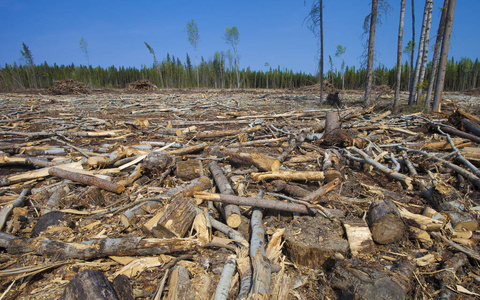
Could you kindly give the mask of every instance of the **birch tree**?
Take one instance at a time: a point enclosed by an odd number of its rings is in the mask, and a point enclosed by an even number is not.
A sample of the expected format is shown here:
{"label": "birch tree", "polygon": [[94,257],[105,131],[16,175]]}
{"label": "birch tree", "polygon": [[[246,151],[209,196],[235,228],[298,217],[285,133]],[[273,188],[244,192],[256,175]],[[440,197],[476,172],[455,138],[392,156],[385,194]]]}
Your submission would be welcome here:
{"label": "birch tree", "polygon": [[239,67],[238,43],[239,41],[239,33],[237,27],[233,26],[235,27],[229,28],[231,27],[226,27],[224,30],[224,35],[223,39],[225,40],[227,44],[231,45],[232,48],[234,52],[235,58],[235,65],[237,81],[237,88],[240,88]]}
{"label": "birch tree", "polygon": [[422,51],[422,58],[420,68],[419,77],[417,85],[417,98],[416,102],[418,103],[419,100],[422,93],[423,87],[423,83],[427,66],[427,62],[429,47],[430,34],[432,18],[433,2],[433,0],[427,0],[428,9],[427,7],[428,12],[425,32],[425,36],[424,45]]}
{"label": "birch tree", "polygon": [[425,107],[431,107],[431,101],[433,89],[435,84],[435,80],[438,68],[438,62],[439,64],[438,58],[442,41],[443,36],[446,13],[449,1],[450,0],[444,0],[444,4],[443,4],[441,16],[437,33],[433,56],[432,60],[432,64],[427,91],[425,101]]}
{"label": "birch tree", "polygon": [[197,50],[197,46],[199,39],[199,34],[198,27],[195,21],[192,19],[191,21],[187,22],[186,28],[187,36],[188,34],[188,39],[192,46],[194,47],[196,64],[196,73],[197,87],[199,87],[199,78],[198,61]]}
{"label": "birch tree", "polygon": [[337,57],[341,58],[342,62],[341,66],[342,78],[342,90],[346,89],[345,88],[345,76],[344,78],[345,68],[344,55],[346,51],[346,47],[344,47],[340,45],[338,45],[337,48],[335,55]]}
{"label": "birch tree", "polygon": [[[410,87],[409,99],[408,104],[411,105],[415,102],[415,93],[417,86],[419,82],[420,72],[422,61],[426,37],[427,23],[429,12],[429,6],[431,9],[432,0],[426,0],[421,30],[420,38],[418,46],[418,50],[414,76],[412,83]],[[428,46],[428,41],[427,44]]]}
{"label": "birch tree", "polygon": [[449,0],[446,18],[445,23],[445,29],[443,35],[442,45],[441,50],[439,64],[439,71],[436,80],[435,93],[433,101],[433,106],[432,110],[436,112],[440,112],[441,108],[441,99],[443,91],[445,79],[446,67],[448,59],[448,53],[450,40],[452,29],[456,0]]}
{"label": "birch tree", "polygon": [[392,108],[394,114],[398,113],[399,105],[399,100],[401,80],[402,66],[403,33],[404,29],[405,10],[406,0],[401,0],[401,6],[399,26],[398,37],[397,47],[396,80],[395,93],[394,97],[393,110]]}
{"label": "birch tree", "polygon": [[409,92],[413,84],[414,74],[414,63],[415,43],[415,11],[414,0],[411,0],[412,16],[412,39],[409,43],[407,47],[412,46],[409,50],[410,56],[410,66],[409,83],[408,88],[409,86]]}
{"label": "birch tree", "polygon": [[370,27],[368,45],[368,53],[367,66],[366,83],[364,101],[364,106],[371,106],[372,104],[371,94],[373,82],[373,66],[374,46],[375,30],[377,15],[377,10],[378,0],[372,0],[372,8],[370,18]]}

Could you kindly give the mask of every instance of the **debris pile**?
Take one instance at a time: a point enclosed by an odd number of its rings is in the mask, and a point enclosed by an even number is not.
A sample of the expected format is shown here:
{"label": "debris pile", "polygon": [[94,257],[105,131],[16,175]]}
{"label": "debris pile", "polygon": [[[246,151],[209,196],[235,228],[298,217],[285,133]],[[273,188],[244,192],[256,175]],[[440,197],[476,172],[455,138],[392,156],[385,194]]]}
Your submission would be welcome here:
{"label": "debris pile", "polygon": [[[394,116],[388,111],[378,112],[346,102],[343,109],[318,107],[315,99],[298,101],[298,91],[272,90],[267,99],[259,90],[234,94],[220,91],[176,94],[169,92],[67,96],[0,95],[3,104],[0,150],[0,283],[6,299],[210,299],[215,296],[224,299],[380,299],[476,298],[480,295],[479,251],[480,165],[479,137],[454,126],[445,115],[414,114]],[[476,117],[457,107],[454,117],[477,123]]]}
{"label": "debris pile", "polygon": [[48,87],[47,90],[50,94],[55,95],[88,94],[89,90],[87,89],[83,83],[75,81],[72,79],[68,79],[66,80],[59,80],[61,81],[54,80],[52,86]]}
{"label": "debris pile", "polygon": [[150,81],[146,80],[137,80],[137,81],[130,83],[127,85],[126,90],[133,91],[152,91],[157,90],[157,86],[151,83]]}

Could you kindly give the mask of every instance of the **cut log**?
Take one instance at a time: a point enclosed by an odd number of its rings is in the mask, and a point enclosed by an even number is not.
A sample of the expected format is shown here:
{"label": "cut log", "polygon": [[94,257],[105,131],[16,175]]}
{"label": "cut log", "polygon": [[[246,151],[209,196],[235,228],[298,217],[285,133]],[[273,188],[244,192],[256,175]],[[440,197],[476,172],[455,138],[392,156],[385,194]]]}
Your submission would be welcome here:
{"label": "cut log", "polygon": [[185,299],[185,295],[189,292],[186,288],[186,283],[190,280],[188,272],[183,266],[179,265],[174,268],[169,278],[168,293],[166,299],[169,300]]}
{"label": "cut log", "polygon": [[168,204],[165,210],[160,212],[160,216],[155,216],[143,225],[142,229],[157,238],[167,238],[178,237],[182,238],[191,226],[196,215],[196,210],[188,198],[176,197]]}
{"label": "cut log", "polygon": [[231,284],[232,280],[236,267],[236,260],[234,256],[230,256],[223,268],[215,293],[213,300],[220,300],[227,299]]}
{"label": "cut log", "polygon": [[474,217],[469,213],[467,212],[453,211],[449,211],[447,212],[446,212],[450,220],[452,226],[454,230],[459,231],[474,231],[478,229],[478,223]]}
{"label": "cut log", "polygon": [[409,237],[412,239],[419,241],[425,248],[429,248],[433,245],[433,241],[430,236],[430,234],[426,231],[416,227],[412,226],[408,226]]}
{"label": "cut log", "polygon": [[277,171],[275,172],[251,173],[252,178],[257,181],[272,179],[292,180],[295,181],[320,181],[324,180],[325,176],[324,171]]}
{"label": "cut log", "polygon": [[74,172],[73,170],[67,170],[56,167],[51,167],[48,172],[50,175],[83,183],[89,185],[97,186],[108,191],[118,193],[122,193],[125,188],[123,185],[108,181],[103,179]]}
{"label": "cut log", "polygon": [[279,168],[281,163],[278,159],[272,158],[262,154],[258,153],[246,153],[225,148],[220,148],[219,152],[227,156],[228,160],[234,163],[245,165],[252,165],[256,166],[259,170],[264,171],[277,171]]}
{"label": "cut log", "polygon": [[134,236],[130,236],[122,238],[109,238],[99,239],[74,243],[68,243],[38,238],[23,238],[17,237],[0,232],[0,247],[5,248],[8,253],[15,254],[29,253],[33,252],[39,256],[54,257],[57,259],[81,259],[86,260],[114,255],[118,256],[125,255],[157,255],[191,250],[199,245],[199,241],[194,239],[182,239],[178,238],[166,239],[145,239],[141,237]]}
{"label": "cut log", "polygon": [[377,201],[372,203],[369,208],[367,215],[367,219],[374,241],[380,244],[388,244],[396,242],[402,239],[405,229],[404,223],[396,206],[389,200]]}
{"label": "cut log", "polygon": [[409,223],[423,230],[428,231],[437,231],[441,229],[443,225],[444,222],[441,220],[434,219],[430,217],[409,212],[407,209],[403,208],[399,208],[399,210],[401,217]]}
{"label": "cut log", "polygon": [[[229,195],[234,195],[235,193],[232,188],[227,178],[224,174],[223,171],[216,161],[212,161],[209,165],[209,168],[216,184],[221,193]],[[221,211],[228,226],[235,228],[239,227],[242,222],[240,209],[236,204],[228,203],[222,203],[220,211]]]}
{"label": "cut log", "polygon": [[362,219],[352,219],[350,220],[344,220],[343,223],[350,248],[351,255],[355,257],[360,257],[370,255],[374,249],[374,245],[371,232],[366,222]]}
{"label": "cut log", "polygon": [[95,270],[88,269],[78,273],[67,285],[60,299],[61,300],[82,300],[86,299],[111,300],[120,300],[112,284],[103,273]]}
{"label": "cut log", "polygon": [[204,175],[203,168],[201,161],[192,159],[193,160],[179,161],[176,164],[176,176],[180,179],[185,181],[189,181],[200,177]]}

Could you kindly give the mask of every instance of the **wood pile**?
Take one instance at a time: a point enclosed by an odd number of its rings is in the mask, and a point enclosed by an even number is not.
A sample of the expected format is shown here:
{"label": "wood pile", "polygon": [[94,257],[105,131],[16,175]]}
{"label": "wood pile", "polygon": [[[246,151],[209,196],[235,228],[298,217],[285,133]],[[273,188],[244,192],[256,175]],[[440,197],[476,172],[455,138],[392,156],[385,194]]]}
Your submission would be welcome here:
{"label": "wood pile", "polygon": [[152,91],[157,90],[157,86],[151,83],[150,81],[146,80],[137,80],[137,81],[129,83],[126,88],[127,90],[132,91]]}
{"label": "wood pile", "polygon": [[297,91],[271,91],[249,90],[236,93],[219,90],[199,92],[123,93],[67,96],[0,94],[2,109],[0,123],[0,282],[3,299],[421,299],[473,299],[480,296],[479,248],[480,180],[480,139],[463,127],[454,127],[449,116],[478,125],[478,119],[459,107],[446,114],[432,115],[417,113],[394,116],[388,111],[377,111],[345,103],[343,109],[319,106],[314,96]]}
{"label": "wood pile", "polygon": [[88,94],[89,90],[87,89],[83,83],[75,81],[72,79],[69,79],[65,80],[59,80],[61,81],[54,80],[52,86],[48,87],[47,90],[48,93],[54,95],[65,95]]}

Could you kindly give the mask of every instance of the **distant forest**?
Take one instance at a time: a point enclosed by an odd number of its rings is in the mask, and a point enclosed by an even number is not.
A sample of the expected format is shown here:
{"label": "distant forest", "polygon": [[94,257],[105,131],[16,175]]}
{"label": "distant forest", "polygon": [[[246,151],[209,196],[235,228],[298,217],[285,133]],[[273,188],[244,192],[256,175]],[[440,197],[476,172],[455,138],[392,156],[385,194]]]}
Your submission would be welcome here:
{"label": "distant forest", "polygon": [[[83,83],[90,88],[125,88],[127,84],[140,79],[148,80],[160,88],[188,88],[197,87],[196,70],[187,54],[185,64],[177,57],[168,55],[160,64],[149,67],[143,65],[140,69],[133,67],[118,67],[112,66],[107,68],[79,65],[49,65],[45,63],[38,65],[7,65],[0,69],[0,91],[16,91],[26,89],[47,88],[56,80],[72,79]],[[297,73],[285,68],[271,68],[267,71],[254,71],[249,68],[239,70],[240,88],[293,88],[311,85],[318,83],[318,76],[304,73]],[[198,86],[204,88],[237,88],[236,72],[232,64],[228,64],[222,55],[216,53],[213,59],[206,61],[202,58],[199,64],[199,81]],[[462,91],[480,87],[480,64],[477,58],[474,62],[468,58],[457,60],[451,58],[447,65],[445,87],[445,91]],[[365,88],[366,68],[358,69],[346,66],[344,74],[345,78],[345,89],[349,90]],[[388,68],[383,65],[374,69],[374,85],[387,85],[393,89],[395,85],[396,68]],[[342,73],[332,68],[323,75],[338,89],[342,89]],[[408,91],[410,71],[409,63],[404,63],[402,73],[401,90]],[[431,62],[427,67],[425,78],[429,78]]]}

